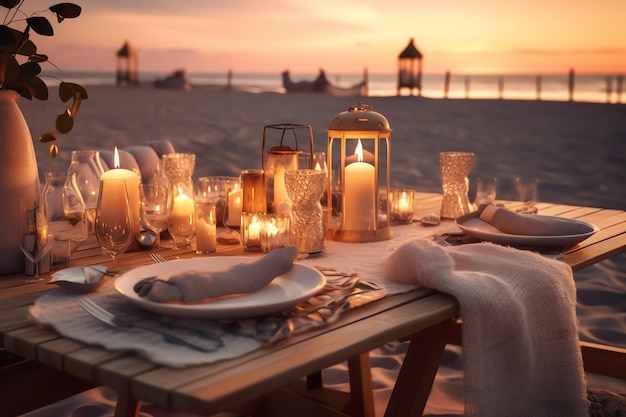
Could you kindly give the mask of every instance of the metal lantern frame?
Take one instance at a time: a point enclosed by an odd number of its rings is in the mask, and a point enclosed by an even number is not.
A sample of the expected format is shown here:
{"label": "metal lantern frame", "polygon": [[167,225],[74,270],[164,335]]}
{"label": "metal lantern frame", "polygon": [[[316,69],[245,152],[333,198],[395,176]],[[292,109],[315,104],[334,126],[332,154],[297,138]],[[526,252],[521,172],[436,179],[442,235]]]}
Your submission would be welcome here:
{"label": "metal lantern frame", "polygon": [[[304,152],[299,146],[297,131],[305,130],[309,140],[309,152],[311,156],[309,166],[312,170],[312,163],[314,151],[314,146],[312,129],[310,125],[285,123],[268,125],[264,127],[262,146],[262,167],[265,173],[266,181],[268,211],[273,212],[278,208],[274,207],[275,197],[275,188],[274,183],[276,167],[282,164],[286,169],[298,169],[298,163],[297,159],[299,154]],[[270,132],[275,130],[280,131],[280,143],[266,150],[266,146]],[[295,166],[284,165],[280,160],[289,160],[290,157],[295,158]],[[295,147],[286,145],[286,136],[293,137]],[[289,131],[293,135],[286,135]]]}
{"label": "metal lantern frame", "polygon": [[[373,111],[371,106],[360,103],[334,117],[329,126],[328,133],[327,156],[328,175],[327,180],[327,195],[333,198],[326,198],[326,203],[329,229],[326,237],[339,241],[353,243],[389,240],[392,236],[389,212],[391,145],[390,140],[391,128],[386,118],[381,114]],[[346,200],[346,162],[351,163],[352,155],[348,155],[355,147],[348,148],[348,142],[357,144],[360,139],[364,152],[373,148],[373,153],[369,154],[369,161],[374,167],[373,206],[371,210],[371,227],[354,230],[349,229],[347,225]],[[333,216],[339,212],[340,222],[333,222]],[[333,188],[334,180],[338,180],[338,189]],[[339,156],[336,155],[337,140],[339,144]]]}

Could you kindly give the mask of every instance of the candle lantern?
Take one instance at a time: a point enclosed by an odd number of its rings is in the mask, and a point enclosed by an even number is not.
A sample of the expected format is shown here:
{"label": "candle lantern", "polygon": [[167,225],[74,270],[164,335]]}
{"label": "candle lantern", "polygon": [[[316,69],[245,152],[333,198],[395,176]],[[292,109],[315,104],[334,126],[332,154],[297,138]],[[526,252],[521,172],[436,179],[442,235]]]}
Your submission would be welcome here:
{"label": "candle lantern", "polygon": [[[314,147],[312,130],[309,125],[289,124],[278,124],[265,126],[263,134],[262,155],[262,164],[265,174],[268,211],[276,213],[290,213],[290,205],[285,186],[284,177],[285,171],[298,169],[298,155],[304,151],[299,147],[297,133],[298,131],[308,134],[309,142],[309,153],[312,157]],[[295,146],[286,145],[286,137],[287,133],[291,133]],[[280,143],[265,150],[271,140]]]}
{"label": "candle lantern", "polygon": [[360,103],[337,115],[331,120],[328,130],[328,139],[327,156],[329,174],[327,178],[327,194],[333,198],[326,198],[327,212],[331,218],[328,223],[328,236],[334,240],[353,243],[379,241],[391,239],[391,232],[389,210],[390,174],[390,136],[391,130],[388,120],[381,114],[373,111],[372,107]]}

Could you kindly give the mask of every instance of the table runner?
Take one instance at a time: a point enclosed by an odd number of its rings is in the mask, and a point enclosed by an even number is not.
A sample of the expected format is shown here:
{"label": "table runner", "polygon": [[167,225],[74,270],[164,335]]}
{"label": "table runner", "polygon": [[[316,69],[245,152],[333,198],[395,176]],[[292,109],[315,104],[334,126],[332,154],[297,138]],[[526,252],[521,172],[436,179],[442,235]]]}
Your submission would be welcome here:
{"label": "table runner", "polygon": [[[185,339],[200,340],[203,345],[215,343],[215,351],[208,353],[199,352],[164,341],[160,335],[138,330],[122,330],[111,327],[98,321],[83,310],[76,300],[77,295],[58,288],[43,294],[30,309],[31,317],[38,323],[51,326],[65,336],[90,344],[100,345],[112,350],[132,350],[156,363],[168,366],[179,367],[209,363],[240,356],[299,332],[334,321],[346,310],[389,294],[395,294],[415,289],[416,285],[394,283],[383,279],[383,259],[407,239],[418,236],[426,237],[434,234],[451,233],[460,231],[453,223],[446,222],[436,226],[424,226],[418,223],[393,227],[393,239],[387,241],[357,244],[327,241],[325,250],[321,256],[297,261],[303,264],[323,270],[328,274],[326,287],[319,295],[296,307],[292,311],[256,320],[221,321],[190,318],[160,316],[143,310],[117,293],[113,288],[113,280],[109,280],[98,291],[89,294],[97,303],[111,312],[136,319],[155,320],[168,327],[168,331],[179,332]],[[358,282],[351,274],[354,273],[363,281],[377,284],[381,290],[367,292],[349,300],[337,299],[340,304],[311,316],[303,317],[299,312],[314,303],[322,303],[346,290],[356,286]],[[342,274],[327,273],[335,270]]]}

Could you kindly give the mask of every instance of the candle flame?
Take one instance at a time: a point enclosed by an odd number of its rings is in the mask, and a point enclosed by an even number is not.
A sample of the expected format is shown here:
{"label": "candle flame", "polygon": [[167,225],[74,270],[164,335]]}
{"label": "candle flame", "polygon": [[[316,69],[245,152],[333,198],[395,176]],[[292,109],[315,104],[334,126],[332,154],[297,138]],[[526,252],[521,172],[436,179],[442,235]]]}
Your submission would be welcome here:
{"label": "candle flame", "polygon": [[120,168],[120,162],[118,150],[117,146],[115,146],[114,155],[114,168]]}
{"label": "candle flame", "polygon": [[321,167],[320,163],[318,162],[317,161],[315,168],[316,171],[320,171],[322,170]]}
{"label": "candle flame", "polygon": [[363,162],[363,147],[360,139],[359,138],[358,143],[355,149],[355,155],[357,155],[357,161],[359,162]]}
{"label": "candle flame", "polygon": [[406,192],[402,192],[402,197],[400,197],[404,200],[406,200]]}

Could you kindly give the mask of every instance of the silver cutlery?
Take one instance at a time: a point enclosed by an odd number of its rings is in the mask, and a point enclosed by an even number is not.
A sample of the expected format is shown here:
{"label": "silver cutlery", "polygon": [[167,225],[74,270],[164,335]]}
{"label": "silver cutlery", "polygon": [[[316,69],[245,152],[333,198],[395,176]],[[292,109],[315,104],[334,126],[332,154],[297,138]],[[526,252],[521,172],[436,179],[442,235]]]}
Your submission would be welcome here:
{"label": "silver cutlery", "polygon": [[451,246],[450,242],[449,242],[444,238],[440,235],[436,234],[434,234],[433,237],[436,242],[445,247],[447,247]]}
{"label": "silver cutlery", "polygon": [[149,255],[151,258],[155,263],[160,263],[168,261],[161,255],[155,252],[149,252]]}
{"label": "silver cutlery", "polygon": [[78,297],[77,300],[83,309],[95,318],[112,327],[124,329],[139,329],[156,333],[161,335],[167,342],[178,345],[183,346],[202,352],[212,352],[220,348],[223,344],[219,338],[202,339],[196,332],[191,332],[187,329],[181,329],[180,331],[189,333],[194,339],[194,341],[187,340],[161,328],[139,322],[135,322],[123,317],[117,316],[106,310],[88,298],[84,297]]}

